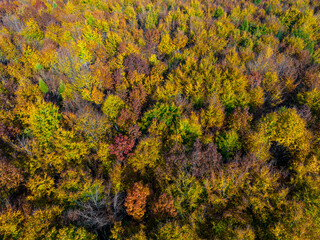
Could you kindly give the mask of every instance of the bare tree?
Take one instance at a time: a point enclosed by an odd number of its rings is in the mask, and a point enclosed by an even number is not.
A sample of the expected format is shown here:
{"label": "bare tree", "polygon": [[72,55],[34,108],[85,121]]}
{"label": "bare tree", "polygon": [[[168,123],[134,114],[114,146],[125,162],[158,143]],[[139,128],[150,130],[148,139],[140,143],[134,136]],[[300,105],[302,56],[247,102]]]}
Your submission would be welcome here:
{"label": "bare tree", "polygon": [[65,216],[65,223],[71,223],[79,226],[83,226],[96,234],[102,239],[104,239],[108,236],[109,232],[115,221],[119,221],[123,219],[126,215],[124,206],[125,194],[123,193],[118,193],[113,196],[111,189],[111,184],[106,187],[106,189],[103,194],[99,191],[98,187],[90,194],[84,199],[78,200],[76,209],[69,209]]}

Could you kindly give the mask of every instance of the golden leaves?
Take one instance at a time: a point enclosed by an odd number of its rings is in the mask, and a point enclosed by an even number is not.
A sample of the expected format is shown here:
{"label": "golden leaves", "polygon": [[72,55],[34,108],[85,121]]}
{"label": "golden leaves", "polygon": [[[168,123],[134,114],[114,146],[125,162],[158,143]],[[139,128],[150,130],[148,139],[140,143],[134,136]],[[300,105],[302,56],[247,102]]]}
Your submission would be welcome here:
{"label": "golden leaves", "polygon": [[26,22],[26,27],[22,33],[22,35],[28,39],[29,40],[36,40],[38,41],[43,39],[44,35],[42,31],[40,29],[38,24],[34,19],[30,19],[30,20]]}

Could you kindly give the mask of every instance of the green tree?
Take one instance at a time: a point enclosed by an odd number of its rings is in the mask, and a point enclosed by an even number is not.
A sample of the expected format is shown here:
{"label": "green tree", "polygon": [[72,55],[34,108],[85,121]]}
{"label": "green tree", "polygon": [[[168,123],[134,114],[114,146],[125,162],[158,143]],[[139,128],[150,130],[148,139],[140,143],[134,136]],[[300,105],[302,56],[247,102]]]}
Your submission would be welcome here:
{"label": "green tree", "polygon": [[40,89],[44,94],[48,93],[49,89],[46,83],[41,79],[39,79],[39,85]]}
{"label": "green tree", "polygon": [[59,111],[58,107],[57,107],[51,103],[47,103],[43,101],[38,101],[36,105],[32,106],[30,113],[30,117],[27,121],[29,129],[30,129],[33,136],[39,141],[40,145],[47,144],[51,141],[55,134],[57,130],[61,125],[61,121],[62,117]]}
{"label": "green tree", "polygon": [[230,157],[234,156],[234,155],[236,151],[241,149],[241,143],[239,137],[239,136],[236,131],[232,130],[224,133],[218,134],[217,138],[216,139],[217,145],[220,150],[222,155],[226,158],[230,158]]}

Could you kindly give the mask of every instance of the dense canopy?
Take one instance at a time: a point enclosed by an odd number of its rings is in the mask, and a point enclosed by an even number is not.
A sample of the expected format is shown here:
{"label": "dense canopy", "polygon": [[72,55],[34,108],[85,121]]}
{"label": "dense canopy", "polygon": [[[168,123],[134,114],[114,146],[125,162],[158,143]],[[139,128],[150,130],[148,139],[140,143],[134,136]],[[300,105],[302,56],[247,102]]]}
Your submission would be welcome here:
{"label": "dense canopy", "polygon": [[295,0],[5,0],[0,2],[0,239],[41,239],[188,240],[205,239],[228,240],[288,240],[319,239],[320,232],[320,1]]}

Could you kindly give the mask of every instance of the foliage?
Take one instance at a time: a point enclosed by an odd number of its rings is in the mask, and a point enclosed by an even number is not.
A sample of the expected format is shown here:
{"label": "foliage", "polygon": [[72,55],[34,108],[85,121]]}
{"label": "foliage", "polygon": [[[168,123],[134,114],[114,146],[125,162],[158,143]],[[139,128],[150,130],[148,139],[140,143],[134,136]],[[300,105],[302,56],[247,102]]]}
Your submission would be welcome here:
{"label": "foliage", "polygon": [[201,125],[199,124],[199,120],[195,113],[192,113],[190,119],[182,119],[180,122],[180,126],[178,130],[178,132],[181,136],[183,144],[189,145],[193,145],[196,139],[202,135]]}
{"label": "foliage", "polygon": [[125,136],[119,135],[115,137],[115,143],[110,145],[110,153],[116,155],[118,161],[124,161],[127,156],[128,156],[134,145],[134,141],[133,140],[128,138],[128,136]]}
{"label": "foliage", "polygon": [[238,134],[234,131],[229,131],[224,134],[219,134],[217,137],[217,145],[220,150],[222,155],[227,158],[229,158],[234,155],[235,151],[239,150],[241,147],[239,138]]}
{"label": "foliage", "polygon": [[42,209],[36,210],[26,219],[25,226],[25,230],[23,234],[23,238],[26,239],[39,239],[43,238],[49,233],[50,229],[55,223],[58,219],[60,214],[62,213],[62,209],[56,206],[54,206],[49,209]]}
{"label": "foliage", "polygon": [[2,199],[5,199],[10,193],[18,188],[23,181],[23,176],[20,172],[14,165],[10,164],[3,158],[1,159],[0,160],[0,173],[1,171],[0,180],[0,195]]}
{"label": "foliage", "polygon": [[268,159],[269,155],[269,149],[273,141],[278,143],[286,147],[290,151],[294,154],[298,154],[301,160],[303,161],[303,156],[306,156],[310,150],[309,149],[310,134],[306,128],[305,122],[297,113],[295,109],[290,109],[282,108],[275,112],[271,113],[261,120],[259,125],[257,131],[250,136],[249,141],[249,147],[253,153],[257,155],[260,159]]}
{"label": "foliage", "polygon": [[174,105],[157,104],[154,108],[145,113],[142,119],[141,130],[146,131],[149,127],[149,132],[153,132],[154,131],[156,135],[161,135],[164,133],[172,134],[174,132],[175,126],[176,126],[181,113],[180,114],[179,108]]}
{"label": "foliage", "polygon": [[320,235],[319,169],[320,147],[319,117],[320,113],[320,2],[301,0],[218,0],[214,1],[184,0],[151,1],[141,0],[71,0],[65,1],[33,0],[29,1],[0,1],[0,239],[251,239],[318,239]]}
{"label": "foliage", "polygon": [[42,176],[37,175],[32,178],[30,178],[27,184],[27,186],[31,193],[28,197],[28,200],[33,201],[45,201],[43,200],[50,201],[51,198],[52,200],[53,194],[53,188],[54,182],[53,178],[50,177],[46,175]]}
{"label": "foliage", "polygon": [[127,213],[133,217],[136,221],[141,221],[143,218],[145,214],[146,210],[146,203],[147,199],[150,194],[150,190],[149,190],[148,186],[143,185],[141,181],[137,183],[136,182],[132,188],[128,190],[128,194],[126,198],[125,204]]}
{"label": "foliage", "polygon": [[189,217],[189,214],[191,214],[195,211],[196,211],[203,196],[203,189],[199,182],[192,177],[181,173],[176,180],[177,181],[170,186],[169,186],[168,190],[175,198],[174,204],[177,211],[178,215],[186,219],[190,218]]}
{"label": "foliage", "polygon": [[62,80],[59,86],[59,87],[58,91],[60,95],[61,94],[65,91],[65,84],[63,82]]}
{"label": "foliage", "polygon": [[83,228],[67,227],[65,227],[58,230],[54,229],[46,238],[51,240],[52,239],[60,239],[71,240],[75,239],[80,240],[92,240],[96,239],[96,236],[95,235],[88,232]]}
{"label": "foliage", "polygon": [[84,201],[88,199],[88,197],[96,191],[102,194],[103,188],[102,184],[100,180],[91,181],[90,176],[81,170],[77,171],[72,170],[68,170],[61,175],[61,180],[58,184],[56,191],[57,199],[62,203],[69,206],[75,206],[79,200]]}
{"label": "foliage", "polygon": [[201,118],[202,122],[201,123],[208,128],[213,128],[217,127],[218,128],[222,126],[225,118],[223,107],[222,107],[220,102],[213,101],[208,107],[207,109],[203,109],[201,113]]}
{"label": "foliage", "polygon": [[18,210],[19,211],[14,211],[10,208],[3,211],[0,215],[0,237],[1,235],[3,239],[18,239],[20,234],[21,234],[21,226],[20,228],[21,223],[24,219],[23,214]]}
{"label": "foliage", "polygon": [[193,239],[197,239],[197,238],[192,230],[187,226],[186,225],[181,227],[178,223],[174,222],[168,222],[159,229],[159,234],[157,237],[157,239],[162,240],[174,240]]}
{"label": "foliage", "polygon": [[158,138],[148,138],[141,140],[141,141],[138,145],[133,155],[133,156],[128,159],[128,163],[130,163],[136,171],[141,171],[143,174],[148,168],[153,169],[157,168],[160,163],[161,159],[161,144]]}
{"label": "foliage", "polygon": [[177,215],[176,208],[175,210],[174,204],[174,200],[171,195],[164,193],[165,194],[161,194],[157,202],[156,201],[152,209],[153,214],[154,214],[158,217],[167,218],[171,216],[172,217],[176,217]]}
{"label": "foliage", "polygon": [[120,115],[120,111],[126,107],[126,105],[125,103],[119,96],[115,95],[109,95],[105,101],[104,102],[102,108],[103,113],[105,114],[110,121],[115,121]]}
{"label": "foliage", "polygon": [[42,143],[44,144],[49,142],[56,132],[60,125],[61,115],[59,112],[58,108],[54,105],[50,103],[40,102],[38,102],[37,105],[33,106],[30,112],[30,117],[27,121],[29,125],[29,127],[32,133],[32,135]]}
{"label": "foliage", "polygon": [[45,82],[41,79],[39,81],[39,85],[40,89],[44,94],[48,93],[49,89]]}

